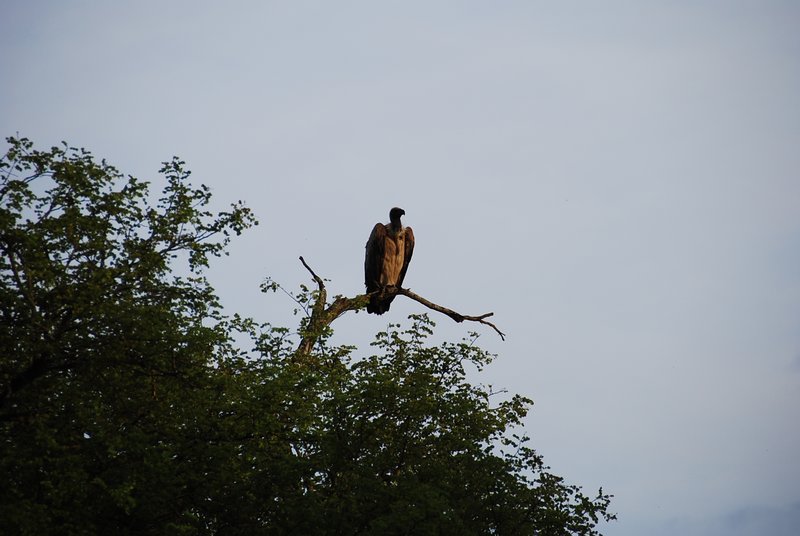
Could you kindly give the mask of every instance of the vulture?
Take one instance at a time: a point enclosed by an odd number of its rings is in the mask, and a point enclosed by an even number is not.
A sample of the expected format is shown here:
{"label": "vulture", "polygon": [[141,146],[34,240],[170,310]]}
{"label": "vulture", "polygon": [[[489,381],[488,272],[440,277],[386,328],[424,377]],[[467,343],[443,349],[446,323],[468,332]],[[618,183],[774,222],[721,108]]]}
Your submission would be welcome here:
{"label": "vulture", "polygon": [[383,290],[389,287],[401,288],[414,249],[414,236],[411,227],[402,227],[401,218],[405,213],[403,209],[395,207],[391,209],[389,214],[390,224],[377,223],[374,227],[366,244],[365,265],[365,282],[367,293],[378,292],[370,297],[370,301],[367,307],[368,313],[382,314],[388,311],[394,295],[384,295]]}

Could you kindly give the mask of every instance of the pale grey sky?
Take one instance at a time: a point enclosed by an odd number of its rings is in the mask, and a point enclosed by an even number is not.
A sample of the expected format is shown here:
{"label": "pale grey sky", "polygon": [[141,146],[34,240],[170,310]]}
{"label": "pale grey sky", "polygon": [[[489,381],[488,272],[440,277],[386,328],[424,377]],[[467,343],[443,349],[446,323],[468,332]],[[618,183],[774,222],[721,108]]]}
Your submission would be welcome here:
{"label": "pale grey sky", "polygon": [[[291,327],[293,305],[285,296],[259,294],[258,285],[268,274],[290,289],[308,278],[296,258],[301,255],[330,282],[330,292],[352,295],[362,290],[363,246],[373,224],[387,219],[390,206],[402,206],[418,240],[406,285],[432,300],[472,315],[492,310],[507,342],[482,328],[481,344],[500,357],[478,380],[529,396],[537,402],[526,424],[536,448],[557,473],[590,491],[600,486],[614,495],[619,521],[603,528],[609,536],[650,534],[717,535],[797,535],[800,521],[800,118],[800,3],[779,1],[443,2],[168,2],[10,1],[0,5],[0,129],[4,136],[18,132],[44,146],[67,140],[143,179],[155,179],[159,163],[175,154],[186,160],[196,182],[208,183],[220,208],[240,198],[255,210],[262,224],[239,239],[210,275],[228,309]],[[386,317],[350,314],[336,323],[338,342],[358,344],[366,353],[371,334],[421,308],[399,297]],[[458,339],[472,328],[438,316],[437,339]]]}

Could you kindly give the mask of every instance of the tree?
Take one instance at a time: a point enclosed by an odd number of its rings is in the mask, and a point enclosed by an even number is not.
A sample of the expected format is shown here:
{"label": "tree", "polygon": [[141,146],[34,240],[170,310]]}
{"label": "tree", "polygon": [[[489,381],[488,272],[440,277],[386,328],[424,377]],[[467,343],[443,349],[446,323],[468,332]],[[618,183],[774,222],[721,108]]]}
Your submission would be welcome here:
{"label": "tree", "polygon": [[[0,532],[42,534],[56,530],[68,533],[99,532],[102,528],[125,525],[134,533],[182,522],[185,516],[172,511],[190,508],[193,498],[184,495],[192,480],[201,478],[175,460],[192,452],[190,427],[204,427],[212,377],[207,369],[226,343],[226,335],[220,328],[221,311],[211,288],[198,274],[212,256],[221,254],[230,233],[239,233],[254,222],[251,213],[239,204],[214,218],[202,209],[211,198],[207,188],[190,189],[182,162],[174,158],[160,169],[168,184],[154,207],[147,204],[148,184],[122,175],[104,162],[96,163],[88,152],[63,146],[40,152],[26,139],[9,139],[10,149],[0,165],[2,175],[0,225],[0,302],[2,306],[0,416],[3,437],[0,471],[9,478],[0,492]],[[189,276],[174,276],[172,263],[182,254],[189,265]]]}
{"label": "tree", "polygon": [[[298,329],[300,346],[290,330],[226,314],[202,272],[213,256],[222,255],[229,239],[257,222],[241,202],[216,215],[208,211],[209,189],[190,187],[183,161],[172,159],[160,169],[166,184],[159,200],[151,204],[148,184],[123,174],[85,151],[62,145],[41,152],[27,139],[8,138],[9,150],[0,162],[0,473],[7,475],[0,489],[0,534],[595,534],[599,519],[610,519],[607,494],[589,498],[549,471],[517,429],[531,401],[519,396],[504,399],[467,381],[464,366],[469,363],[479,368],[494,358],[469,340],[433,348],[425,343],[434,323],[425,315],[414,316],[406,329],[397,324],[375,338],[375,355],[363,356],[353,348],[329,346],[330,322],[315,325],[307,318]],[[311,309],[327,309],[323,286],[297,298]],[[244,350],[235,342],[242,333],[252,338],[254,348]]]}

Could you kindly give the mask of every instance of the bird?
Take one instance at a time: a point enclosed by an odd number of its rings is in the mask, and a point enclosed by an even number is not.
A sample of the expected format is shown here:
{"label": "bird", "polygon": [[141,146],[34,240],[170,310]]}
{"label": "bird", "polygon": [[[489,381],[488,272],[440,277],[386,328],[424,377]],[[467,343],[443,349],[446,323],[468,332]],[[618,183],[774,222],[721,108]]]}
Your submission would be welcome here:
{"label": "bird", "polygon": [[401,288],[405,276],[412,256],[415,242],[413,231],[410,227],[403,227],[400,217],[406,214],[402,208],[394,207],[389,212],[390,224],[377,223],[374,227],[365,246],[365,285],[368,293],[373,293],[367,306],[367,312],[380,315],[388,311],[395,294],[386,295],[383,291],[388,287]]}

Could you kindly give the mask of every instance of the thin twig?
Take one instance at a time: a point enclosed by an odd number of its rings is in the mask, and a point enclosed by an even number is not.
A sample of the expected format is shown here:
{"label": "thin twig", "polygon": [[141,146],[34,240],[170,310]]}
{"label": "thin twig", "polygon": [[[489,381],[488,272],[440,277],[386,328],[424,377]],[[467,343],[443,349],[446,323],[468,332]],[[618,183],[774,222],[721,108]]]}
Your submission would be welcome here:
{"label": "thin twig", "polygon": [[279,289],[294,301],[298,305],[300,306],[307,316],[310,316],[307,306],[297,298],[290,292],[285,289],[281,284],[275,283],[278,289]]}

